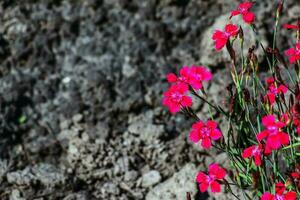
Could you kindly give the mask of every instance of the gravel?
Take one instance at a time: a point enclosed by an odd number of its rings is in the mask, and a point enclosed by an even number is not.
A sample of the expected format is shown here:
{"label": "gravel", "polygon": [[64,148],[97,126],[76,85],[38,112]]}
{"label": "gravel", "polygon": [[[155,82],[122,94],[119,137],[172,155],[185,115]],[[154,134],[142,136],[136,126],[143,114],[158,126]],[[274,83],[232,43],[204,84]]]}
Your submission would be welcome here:
{"label": "gravel", "polygon": [[[51,0],[39,1],[26,0],[22,1],[0,1],[0,65],[0,187],[1,199],[66,199],[109,199],[113,200],[148,199],[184,199],[187,191],[196,199],[208,199],[208,194],[200,195],[193,179],[199,170],[205,170],[212,160],[209,155],[226,166],[226,156],[216,151],[206,152],[188,142],[187,136],[193,121],[181,115],[171,115],[161,106],[162,93],[168,86],[164,75],[169,72],[177,72],[181,66],[208,64],[214,75],[213,83],[206,85],[209,98],[226,108],[226,104],[221,97],[227,95],[224,89],[230,82],[226,65],[228,59],[221,53],[216,55],[210,40],[210,33],[217,25],[227,22],[226,14],[237,5],[237,1],[209,0],[205,1],[193,0],[178,1],[172,0],[150,0],[146,1],[134,0],[111,0],[61,1]],[[268,36],[272,27],[272,15],[274,7],[271,1],[258,1],[254,8],[260,22],[256,25],[262,30],[263,39],[270,43]],[[294,22],[299,15],[297,1],[287,1],[287,17],[283,17],[283,22]],[[199,102],[195,106],[200,117],[206,120],[209,116],[208,107]],[[287,48],[288,34],[279,29],[282,38],[278,44],[280,48]],[[220,129],[225,129],[221,122]]]}

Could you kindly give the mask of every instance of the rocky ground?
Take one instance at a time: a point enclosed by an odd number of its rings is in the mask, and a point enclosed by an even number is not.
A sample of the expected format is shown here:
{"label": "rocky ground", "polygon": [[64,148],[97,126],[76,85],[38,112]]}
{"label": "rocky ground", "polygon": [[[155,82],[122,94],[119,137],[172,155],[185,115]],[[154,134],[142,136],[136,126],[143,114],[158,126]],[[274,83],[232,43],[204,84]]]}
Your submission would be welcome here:
{"label": "rocky ground", "polygon": [[[74,200],[97,199],[121,200],[144,199],[148,200],[165,199],[184,200],[187,191],[191,192],[193,199],[208,199],[210,194],[200,194],[194,182],[195,173],[200,170],[205,170],[208,164],[215,160],[224,165],[228,165],[225,155],[216,151],[205,151],[187,141],[187,134],[193,121],[181,115],[171,116],[166,109],[161,106],[162,92],[168,87],[164,77],[167,72],[175,72],[183,65],[204,64],[210,67],[215,76],[212,83],[207,85],[209,98],[219,104],[223,105],[224,87],[230,83],[229,73],[226,69],[228,58],[225,54],[215,52],[210,40],[212,29],[226,23],[229,11],[237,6],[238,2],[233,0],[87,0],[70,1],[50,0],[39,1],[28,0],[2,0],[0,4],[0,155],[0,199],[21,200],[26,199],[55,199]],[[253,10],[258,15],[257,25],[264,43],[268,45],[271,41],[271,35],[275,4],[273,0],[257,1]],[[300,6],[297,0],[288,0],[283,22],[294,22],[300,15]],[[281,30],[282,36],[278,47],[287,48],[292,42],[288,34]],[[207,107],[198,101],[194,107],[202,119],[207,117]],[[252,47],[254,35],[249,31],[248,45]],[[221,194],[217,199],[232,199],[226,194]]]}

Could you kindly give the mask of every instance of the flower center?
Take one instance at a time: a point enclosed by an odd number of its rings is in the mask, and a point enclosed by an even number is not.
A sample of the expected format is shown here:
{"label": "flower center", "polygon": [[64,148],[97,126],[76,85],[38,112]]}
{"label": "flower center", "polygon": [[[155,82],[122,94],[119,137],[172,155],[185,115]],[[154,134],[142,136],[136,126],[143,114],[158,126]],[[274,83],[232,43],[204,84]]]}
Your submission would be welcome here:
{"label": "flower center", "polygon": [[267,128],[270,133],[270,135],[273,135],[277,133],[278,131],[278,127],[276,126],[268,126],[268,128]]}
{"label": "flower center", "polygon": [[277,88],[275,86],[271,86],[270,85],[269,90],[271,93],[275,93],[276,95],[277,91]]}
{"label": "flower center", "polygon": [[187,83],[187,78],[185,77],[179,77],[179,81],[186,83]]}
{"label": "flower center", "polygon": [[201,132],[204,137],[209,137],[210,133],[210,129],[206,127],[202,127],[204,128],[201,128]]}
{"label": "flower center", "polygon": [[259,149],[261,148],[257,147],[253,150],[253,155],[260,155],[261,150]]}
{"label": "flower center", "polygon": [[228,32],[224,32],[224,36],[227,38],[228,38],[232,35]]}
{"label": "flower center", "polygon": [[178,103],[182,101],[182,97],[183,95],[177,92],[176,92],[172,94],[171,97],[173,101]]}
{"label": "flower center", "polygon": [[277,195],[274,196],[274,200],[284,200],[284,197],[280,195],[275,194]]}
{"label": "flower center", "polygon": [[215,181],[216,178],[215,175],[210,175],[206,177],[206,181],[210,184],[211,182]]}
{"label": "flower center", "polygon": [[242,14],[243,14],[248,10],[245,8],[241,8],[239,9]]}

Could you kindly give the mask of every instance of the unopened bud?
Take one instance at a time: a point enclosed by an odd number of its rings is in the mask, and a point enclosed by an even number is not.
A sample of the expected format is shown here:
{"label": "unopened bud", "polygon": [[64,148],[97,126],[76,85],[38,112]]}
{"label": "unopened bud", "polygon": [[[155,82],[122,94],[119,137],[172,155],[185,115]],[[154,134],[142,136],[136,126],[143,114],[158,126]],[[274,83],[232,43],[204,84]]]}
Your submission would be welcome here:
{"label": "unopened bud", "polygon": [[243,40],[244,40],[244,33],[242,27],[240,25],[239,32],[239,38]]}
{"label": "unopened bud", "polygon": [[283,11],[283,2],[281,1],[278,5],[276,15],[277,19],[278,18],[280,17]]}

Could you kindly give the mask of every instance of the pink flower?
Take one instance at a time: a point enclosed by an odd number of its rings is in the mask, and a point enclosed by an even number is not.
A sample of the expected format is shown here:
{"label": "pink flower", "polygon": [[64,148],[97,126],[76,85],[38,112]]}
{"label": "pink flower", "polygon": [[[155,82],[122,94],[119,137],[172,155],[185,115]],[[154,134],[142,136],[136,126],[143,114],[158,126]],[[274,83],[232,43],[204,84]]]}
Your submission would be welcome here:
{"label": "pink flower", "polygon": [[267,79],[268,88],[267,97],[271,105],[273,105],[275,102],[276,96],[280,94],[284,94],[286,93],[288,89],[285,85],[281,84],[276,86],[276,84],[273,77],[271,77]]}
{"label": "pink flower", "polygon": [[218,164],[214,163],[209,166],[208,176],[207,174],[203,172],[199,172],[196,178],[196,182],[199,183],[199,187],[201,192],[203,193],[203,192],[207,191],[208,187],[211,187],[211,191],[214,193],[220,192],[221,191],[221,187],[219,181],[223,179],[226,175],[226,170],[218,166]]}
{"label": "pink flower", "polygon": [[260,166],[261,164],[261,158],[263,150],[263,148],[262,144],[258,144],[260,145],[253,145],[247,148],[242,152],[242,156],[244,159],[247,158],[253,157],[254,159],[255,164],[256,166]]}
{"label": "pink flower", "polygon": [[296,200],[297,196],[296,192],[292,191],[284,193],[286,189],[284,184],[280,182],[276,184],[275,193],[274,195],[268,192],[266,192],[262,195],[261,200]]}
{"label": "pink flower", "polygon": [[297,43],[295,46],[295,48],[291,48],[285,51],[285,53],[289,58],[290,63],[295,64],[296,62],[296,61],[300,60],[300,43]]}
{"label": "pink flower", "polygon": [[247,2],[240,3],[237,10],[233,10],[231,13],[230,19],[234,16],[241,14],[243,16],[243,20],[247,23],[249,24],[253,23],[255,19],[255,15],[251,12],[249,11],[252,6],[253,3],[246,1]]}
{"label": "pink flower", "polygon": [[228,24],[225,26],[225,30],[224,32],[219,30],[215,30],[213,34],[212,39],[214,40],[215,44],[215,49],[217,50],[221,50],[226,44],[230,38],[236,36],[238,33],[238,27],[233,24]]}
{"label": "pink flower", "polygon": [[197,122],[192,125],[192,130],[190,133],[189,137],[192,142],[197,143],[202,139],[201,144],[203,148],[207,149],[211,148],[211,140],[217,140],[221,138],[222,137],[222,133],[221,132],[217,127],[217,123],[211,120],[208,120],[205,125],[202,121]]}
{"label": "pink flower", "polygon": [[281,131],[281,128],[285,127],[285,123],[284,122],[276,121],[275,117],[272,115],[267,115],[262,118],[262,122],[266,130],[261,131],[257,136],[256,135],[258,141],[260,141],[264,139],[266,139],[266,143],[265,152],[267,154],[271,153],[272,150],[276,150],[280,148],[282,145],[286,145],[289,144],[289,135]]}
{"label": "pink flower", "polygon": [[179,82],[187,84],[194,88],[196,90],[198,90],[202,88],[202,82],[211,80],[212,76],[211,72],[203,66],[194,66],[190,67],[184,66],[186,67],[181,68],[180,72],[180,76],[178,77],[173,73],[168,74],[167,77],[168,82],[173,83],[177,83]]}
{"label": "pink flower", "polygon": [[186,94],[188,90],[188,86],[186,84],[182,84],[178,83],[173,85],[164,93],[163,104],[164,105],[168,107],[171,113],[175,113],[179,111],[180,111],[181,106],[186,107],[191,107],[192,103],[192,98],[186,95]]}

